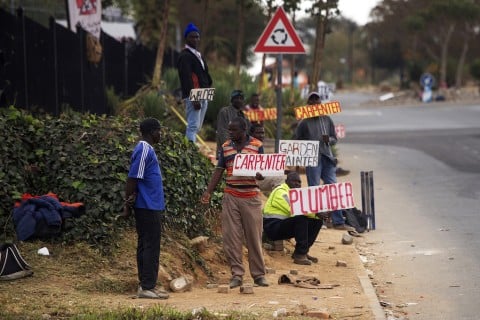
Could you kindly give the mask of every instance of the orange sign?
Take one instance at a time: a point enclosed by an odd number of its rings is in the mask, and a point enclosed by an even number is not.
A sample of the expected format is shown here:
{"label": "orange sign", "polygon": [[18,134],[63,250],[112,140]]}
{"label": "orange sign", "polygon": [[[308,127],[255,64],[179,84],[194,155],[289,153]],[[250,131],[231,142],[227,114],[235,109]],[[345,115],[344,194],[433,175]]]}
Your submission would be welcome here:
{"label": "orange sign", "polygon": [[259,122],[269,120],[276,120],[277,118],[277,112],[276,108],[266,108],[262,110],[256,110],[244,111],[244,113],[249,120],[249,121],[254,122]]}
{"label": "orange sign", "polygon": [[314,117],[317,117],[323,115],[327,115],[341,112],[340,102],[336,101],[329,102],[315,105],[308,105],[294,108],[295,116],[297,120]]}

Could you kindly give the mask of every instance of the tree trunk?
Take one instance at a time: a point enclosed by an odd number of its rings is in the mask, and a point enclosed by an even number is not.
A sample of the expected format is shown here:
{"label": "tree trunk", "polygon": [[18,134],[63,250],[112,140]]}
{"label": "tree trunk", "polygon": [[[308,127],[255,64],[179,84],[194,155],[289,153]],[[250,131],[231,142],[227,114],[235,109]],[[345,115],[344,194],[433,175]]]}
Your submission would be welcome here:
{"label": "tree trunk", "polygon": [[244,0],[240,0],[238,6],[238,31],[236,45],[236,49],[235,72],[235,78],[234,80],[235,88],[240,88],[240,71],[242,54],[244,38],[245,18],[245,7]]}
{"label": "tree trunk", "polygon": [[440,88],[446,88],[447,84],[447,69],[448,49],[449,43],[452,35],[455,28],[455,24],[451,24],[448,29],[447,33],[443,42],[441,52],[441,57],[440,78]]}
{"label": "tree trunk", "polygon": [[[202,37],[206,39],[206,33],[208,29],[209,25],[209,21],[208,16],[210,0],[204,0],[204,11],[202,15],[203,18],[202,23],[200,28],[201,34],[201,39]],[[200,52],[204,54],[205,52],[205,48],[207,44],[207,41],[200,41]]]}
{"label": "tree trunk", "polygon": [[311,87],[317,89],[317,84],[320,78],[321,61],[323,54],[323,50],[325,31],[324,33],[325,27],[325,21],[324,17],[319,13],[317,17],[316,32],[316,36],[314,50],[312,72],[310,79],[311,79]]}
{"label": "tree trunk", "polygon": [[167,34],[168,23],[169,11],[170,0],[164,0],[164,7],[163,14],[161,18],[162,19],[162,23],[159,41],[157,51],[155,64],[154,71],[152,79],[152,86],[159,89],[161,78],[163,59],[165,49]]}
{"label": "tree trunk", "polygon": [[268,87],[268,81],[265,81],[265,72],[266,56],[268,55],[264,54],[262,56],[262,60],[261,69],[260,78],[258,82],[258,90],[259,94],[261,92]]}
{"label": "tree trunk", "polygon": [[458,90],[462,85],[463,70],[467,53],[469,48],[468,41],[467,39],[464,39],[464,42],[461,54],[457,65],[456,76],[455,86]]}

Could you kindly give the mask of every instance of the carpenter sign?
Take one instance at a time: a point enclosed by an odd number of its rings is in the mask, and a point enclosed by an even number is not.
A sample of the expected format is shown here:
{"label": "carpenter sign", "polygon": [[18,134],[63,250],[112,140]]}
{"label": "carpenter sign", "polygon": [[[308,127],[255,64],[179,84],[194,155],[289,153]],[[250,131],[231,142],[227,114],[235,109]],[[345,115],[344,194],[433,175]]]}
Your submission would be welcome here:
{"label": "carpenter sign", "polygon": [[309,140],[279,140],[279,153],[285,154],[287,155],[286,162],[286,166],[295,166],[310,167],[314,167],[318,165],[319,141]]}
{"label": "carpenter sign", "polygon": [[289,196],[292,215],[303,215],[311,213],[326,212],[330,211],[346,209],[354,207],[353,188],[351,182],[344,182],[342,183],[330,184],[301,188],[293,188],[289,190]]}
{"label": "carpenter sign", "polygon": [[295,117],[298,120],[306,118],[317,117],[323,115],[327,115],[341,112],[340,102],[336,101],[329,102],[315,105],[308,105],[294,108]]}
{"label": "carpenter sign", "polygon": [[215,88],[199,88],[195,89],[191,89],[189,97],[189,100],[194,101],[207,100],[212,101],[214,96],[215,90]]}
{"label": "carpenter sign", "polygon": [[254,110],[244,111],[244,113],[249,120],[249,121],[253,122],[257,122],[269,120],[276,120],[277,118],[277,112],[276,108],[266,108],[262,110]]}
{"label": "carpenter sign", "polygon": [[261,173],[264,176],[283,176],[284,174],[286,159],[286,154],[246,154],[240,153],[235,156],[233,167],[233,176],[255,176],[257,172]]}

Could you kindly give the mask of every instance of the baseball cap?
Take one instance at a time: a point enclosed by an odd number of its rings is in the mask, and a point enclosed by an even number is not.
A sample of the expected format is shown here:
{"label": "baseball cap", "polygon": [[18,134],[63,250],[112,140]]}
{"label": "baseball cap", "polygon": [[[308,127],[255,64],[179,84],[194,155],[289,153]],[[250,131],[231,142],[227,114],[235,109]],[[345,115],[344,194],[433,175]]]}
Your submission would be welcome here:
{"label": "baseball cap", "polygon": [[242,91],[237,89],[238,90],[233,90],[231,94],[231,99],[233,99],[235,97],[240,96],[244,97],[244,95]]}
{"label": "baseball cap", "polygon": [[319,99],[320,98],[320,94],[317,92],[310,92],[308,95],[308,99],[307,97],[308,101],[311,97],[316,95]]}

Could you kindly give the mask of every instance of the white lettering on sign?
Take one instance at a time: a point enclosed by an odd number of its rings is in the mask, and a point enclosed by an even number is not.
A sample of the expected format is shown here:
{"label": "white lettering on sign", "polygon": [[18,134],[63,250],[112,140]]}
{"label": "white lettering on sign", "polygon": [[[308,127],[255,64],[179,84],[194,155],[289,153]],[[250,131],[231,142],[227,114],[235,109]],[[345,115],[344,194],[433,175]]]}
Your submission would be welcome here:
{"label": "white lettering on sign", "polygon": [[286,162],[286,166],[316,167],[318,165],[319,141],[309,140],[279,140],[279,153],[285,154],[287,155]]}
{"label": "white lettering on sign", "polygon": [[212,101],[214,96],[215,90],[215,88],[198,88],[196,89],[191,89],[190,93],[189,98],[190,101],[194,101],[207,100]]}
{"label": "white lettering on sign", "polygon": [[289,196],[292,215],[303,215],[311,213],[325,212],[346,209],[354,207],[353,188],[351,182],[342,182],[344,183],[329,184],[304,188],[294,188],[289,190]]}
{"label": "white lettering on sign", "polygon": [[264,176],[280,176],[284,175],[286,156],[285,154],[244,154],[240,153],[235,156],[233,167],[233,176],[255,176],[257,172],[258,172]]}

